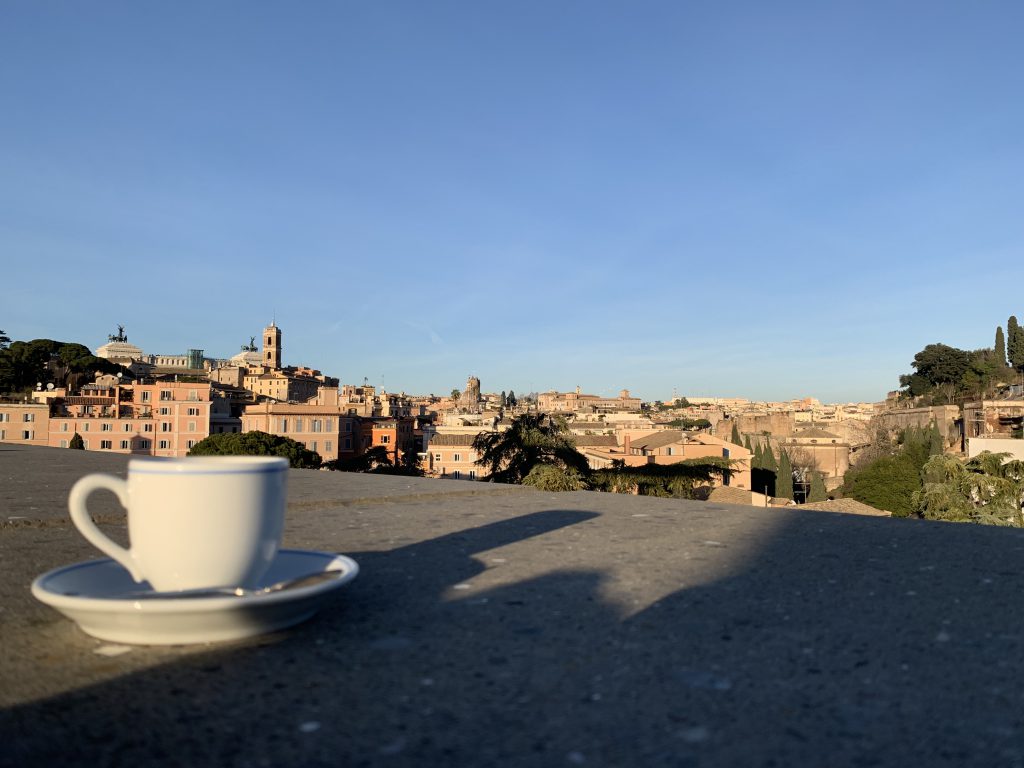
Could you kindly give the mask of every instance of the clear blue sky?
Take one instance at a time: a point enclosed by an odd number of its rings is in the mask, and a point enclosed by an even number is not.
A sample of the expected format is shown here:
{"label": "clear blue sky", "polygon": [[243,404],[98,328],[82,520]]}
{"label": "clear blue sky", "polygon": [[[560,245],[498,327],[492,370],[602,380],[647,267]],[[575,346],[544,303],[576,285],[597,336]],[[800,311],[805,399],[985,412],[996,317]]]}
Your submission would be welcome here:
{"label": "clear blue sky", "polygon": [[583,388],[598,395],[628,388],[646,400],[697,394],[779,399],[810,395],[826,401],[881,400],[923,345],[992,346],[995,326],[1024,313],[1024,45],[1024,6],[1018,2],[497,2],[49,2],[6,0],[0,7],[0,325],[13,339],[54,338],[99,347],[120,322],[146,352],[177,353],[196,346],[212,356],[231,356],[275,316],[285,335],[285,362],[413,393],[445,393],[477,374],[485,391]]}

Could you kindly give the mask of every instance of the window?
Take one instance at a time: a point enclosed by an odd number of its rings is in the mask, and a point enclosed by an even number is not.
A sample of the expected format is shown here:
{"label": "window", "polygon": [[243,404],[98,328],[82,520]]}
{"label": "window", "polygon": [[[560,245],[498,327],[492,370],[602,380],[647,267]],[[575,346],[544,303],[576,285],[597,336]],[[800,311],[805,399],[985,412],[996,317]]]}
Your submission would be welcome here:
{"label": "window", "polygon": [[90,423],[86,422],[82,424],[82,430],[86,432],[88,432],[90,427]]}
{"label": "window", "polygon": [[442,454],[438,453],[437,453],[435,454],[434,455],[434,459],[437,463],[438,462],[442,461]]}
{"label": "window", "polygon": [[194,440],[188,440],[187,443],[187,448],[190,449],[195,445],[196,441]]}
{"label": "window", "polygon": [[457,453],[456,452],[453,456],[453,462],[457,462],[461,461],[461,454]]}
{"label": "window", "polygon": [[161,422],[161,432],[172,432],[172,423],[168,422]]}
{"label": "window", "polygon": [[390,435],[381,435],[381,444],[386,445],[390,443]]}
{"label": "window", "polygon": [[141,402],[150,402],[150,395],[151,395],[150,391],[146,390],[147,391],[142,391],[141,396]]}
{"label": "window", "polygon": [[120,447],[122,450],[126,450],[130,448],[130,441],[126,440],[121,440],[120,443]]}
{"label": "window", "polygon": [[112,426],[109,422],[105,422],[101,424],[101,431],[112,431]]}
{"label": "window", "polygon": [[325,428],[328,432],[332,431],[333,427],[333,419],[329,417],[326,420]]}
{"label": "window", "polygon": [[66,422],[62,422],[61,427],[61,431],[66,433],[69,429],[69,424]]}
{"label": "window", "polygon": [[34,439],[34,431],[28,430],[24,430],[22,435],[23,439],[28,440]]}
{"label": "window", "polygon": [[190,432],[195,432],[196,430],[196,422],[192,421],[189,421],[187,427],[187,431]]}
{"label": "window", "polygon": [[10,414],[4,413],[0,413],[0,422],[9,422],[10,420]]}
{"label": "window", "polygon": [[160,440],[158,445],[159,449],[168,449],[169,447],[169,441],[165,440]]}
{"label": "window", "polygon": [[143,425],[143,431],[146,432],[152,432],[153,430],[153,424],[151,423],[147,423]]}
{"label": "window", "polygon": [[59,441],[61,442],[59,447],[63,448],[67,448],[68,446],[68,441],[63,439]]}
{"label": "window", "polygon": [[351,449],[351,438],[347,436],[344,440],[344,449],[348,450]]}
{"label": "window", "polygon": [[288,430],[288,421],[285,417],[280,420],[280,431],[285,434]]}
{"label": "window", "polygon": [[311,422],[311,430],[314,432],[322,432],[322,421],[319,419],[312,419]]}
{"label": "window", "polygon": [[161,390],[160,395],[160,401],[172,401],[172,392],[169,390]]}
{"label": "window", "polygon": [[295,418],[295,432],[301,432],[303,429],[303,422],[301,418]]}
{"label": "window", "polygon": [[352,430],[352,421],[350,420],[346,420],[344,426],[344,431],[347,432],[351,432]]}
{"label": "window", "polygon": [[101,450],[106,449],[112,449],[112,440],[101,440],[100,445]]}
{"label": "window", "polygon": [[23,414],[23,421],[26,422],[30,422],[34,421],[34,414],[30,413],[27,413]]}
{"label": "window", "polygon": [[170,414],[170,409],[167,407],[162,407],[158,409],[158,411],[159,415],[166,416]]}
{"label": "window", "polygon": [[461,479],[461,475],[460,471],[456,470],[452,472],[452,475],[453,479]]}
{"label": "window", "polygon": [[190,416],[198,416],[199,414],[199,409],[196,407],[189,407],[187,410],[187,415]]}
{"label": "window", "polygon": [[468,477],[471,481],[476,479],[476,471],[471,469],[468,473]]}
{"label": "window", "polygon": [[132,430],[132,424],[130,423],[125,423],[123,426],[123,431],[126,432],[131,432]]}
{"label": "window", "polygon": [[315,452],[318,451],[318,445],[317,441],[313,441],[310,445],[310,449]]}
{"label": "window", "polygon": [[151,445],[151,441],[147,439],[140,439],[138,442],[138,447],[141,449],[150,449]]}
{"label": "window", "polygon": [[333,449],[333,445],[332,441],[328,440],[329,441],[325,441],[325,446],[324,444],[325,452],[331,452]]}

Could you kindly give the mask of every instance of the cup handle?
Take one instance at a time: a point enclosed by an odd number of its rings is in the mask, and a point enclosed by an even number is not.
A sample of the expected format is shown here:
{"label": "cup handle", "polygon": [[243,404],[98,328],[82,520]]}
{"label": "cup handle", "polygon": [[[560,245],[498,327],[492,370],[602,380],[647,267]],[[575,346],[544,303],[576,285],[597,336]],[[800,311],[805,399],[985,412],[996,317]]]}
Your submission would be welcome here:
{"label": "cup handle", "polygon": [[105,489],[114,492],[123,506],[128,510],[127,482],[115,476],[103,474],[90,474],[77,481],[70,491],[68,503],[72,521],[86,539],[101,551],[123,566],[137,583],[145,580],[130,551],[118,545],[101,532],[92,519],[87,509],[86,502],[89,495],[96,490]]}

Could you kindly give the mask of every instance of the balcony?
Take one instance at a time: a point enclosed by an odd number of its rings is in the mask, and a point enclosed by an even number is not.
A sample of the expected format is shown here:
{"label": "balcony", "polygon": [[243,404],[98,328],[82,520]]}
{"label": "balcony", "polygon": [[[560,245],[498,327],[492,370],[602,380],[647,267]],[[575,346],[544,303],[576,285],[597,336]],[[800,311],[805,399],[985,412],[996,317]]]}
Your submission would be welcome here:
{"label": "balcony", "polygon": [[[65,521],[65,496],[75,478],[92,471],[123,473],[128,456],[18,446],[4,453],[6,508],[0,522],[0,619],[4,640],[0,671],[5,765],[39,765],[66,761],[70,743],[76,764],[152,764],[155,754],[193,765],[538,766],[1015,766],[1024,750],[1017,700],[1024,667],[1022,531],[592,493],[553,494],[491,484],[292,470],[285,546],[348,553],[363,571],[309,622],[285,631],[233,644],[160,648],[128,647],[94,640],[27,593],[38,572],[99,555]],[[99,524],[123,539],[123,517],[111,496],[94,496]]]}

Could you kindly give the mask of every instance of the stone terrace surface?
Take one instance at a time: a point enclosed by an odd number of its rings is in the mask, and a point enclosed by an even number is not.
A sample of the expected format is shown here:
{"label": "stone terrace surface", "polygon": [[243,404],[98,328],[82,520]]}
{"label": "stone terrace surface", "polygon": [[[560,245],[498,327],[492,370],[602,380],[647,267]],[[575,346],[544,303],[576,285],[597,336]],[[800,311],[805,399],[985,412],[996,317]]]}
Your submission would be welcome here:
{"label": "stone terrace surface", "polygon": [[[1015,766],[1024,764],[1024,535],[1021,531],[778,509],[586,493],[557,494],[468,482],[293,471],[285,546],[344,552],[361,563],[361,575],[333,596],[314,619],[291,630],[233,644],[113,650],[29,595],[29,584],[42,571],[98,556],[66,520],[65,499],[72,482],[89,471],[124,472],[126,458],[58,449],[2,447],[0,451],[0,638],[0,766],[83,763],[90,765],[357,766]],[[123,517],[111,499],[95,496],[102,527],[124,541]]]}

